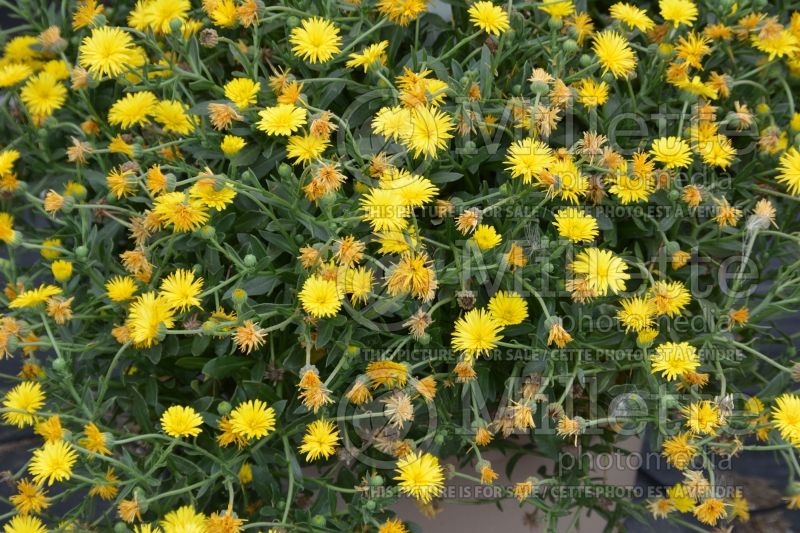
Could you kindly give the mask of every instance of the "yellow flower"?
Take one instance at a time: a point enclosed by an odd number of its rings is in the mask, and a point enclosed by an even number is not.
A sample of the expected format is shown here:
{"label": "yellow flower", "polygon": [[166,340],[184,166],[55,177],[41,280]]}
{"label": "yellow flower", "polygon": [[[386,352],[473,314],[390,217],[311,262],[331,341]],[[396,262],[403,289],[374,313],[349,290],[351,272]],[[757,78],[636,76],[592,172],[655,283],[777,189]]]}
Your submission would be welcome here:
{"label": "yellow flower", "polygon": [[484,224],[480,224],[475,231],[472,238],[477,245],[479,249],[483,251],[491,249],[497,246],[502,242],[502,237],[496,232],[495,227]]}
{"label": "yellow flower", "polygon": [[167,514],[160,523],[165,533],[209,533],[206,526],[207,519],[202,513],[198,513],[192,505],[187,505]]}
{"label": "yellow flower", "polygon": [[488,304],[488,310],[501,326],[517,325],[523,322],[528,316],[528,309],[527,302],[518,294],[514,292],[498,291],[490,300]]}
{"label": "yellow flower", "polygon": [[61,248],[62,244],[61,239],[57,238],[53,238],[45,240],[41,243],[42,248],[41,250],[41,254],[45,259],[52,260],[60,256],[62,252]]}
{"label": "yellow flower", "polygon": [[50,506],[49,500],[46,495],[47,493],[42,489],[40,485],[33,483],[27,479],[23,479],[17,482],[17,493],[9,497],[9,501],[14,505],[20,515],[39,514]]}
{"label": "yellow flower", "polygon": [[162,100],[155,105],[152,113],[155,120],[160,123],[164,131],[185,135],[190,133],[194,130],[195,124],[193,117],[187,113],[188,106],[177,100]]}
{"label": "yellow flower", "polygon": [[337,314],[341,306],[341,297],[335,281],[327,280],[317,275],[313,275],[305,281],[302,289],[299,294],[299,298],[305,311],[315,317],[331,317]]}
{"label": "yellow flower", "polygon": [[91,486],[88,492],[89,496],[95,496],[107,501],[113,500],[119,492],[118,483],[119,485],[119,479],[116,475],[114,470],[112,467],[108,467],[104,479]]}
{"label": "yellow flower", "polygon": [[397,192],[402,203],[412,207],[420,207],[434,199],[439,189],[434,185],[428,179],[411,173],[405,170],[399,169],[393,167],[380,176],[380,188],[393,190]]}
{"label": "yellow flower", "polygon": [[232,28],[238,23],[238,12],[236,3],[232,0],[221,0],[217,2],[210,2],[209,5],[213,5],[213,8],[209,10],[209,16],[215,25],[224,28]]}
{"label": "yellow flower", "polygon": [[568,207],[560,210],[555,216],[555,224],[560,236],[566,238],[575,243],[585,242],[589,242],[595,239],[598,233],[597,222],[594,217],[577,208],[572,207]]}
{"label": "yellow flower", "polygon": [[156,34],[171,34],[173,19],[184,23],[191,8],[190,0],[149,0],[146,4],[144,18],[149,28]]}
{"label": "yellow flower", "polygon": [[221,211],[225,209],[227,205],[231,203],[236,196],[236,192],[231,184],[222,180],[212,177],[200,179],[193,184],[189,191],[190,198],[194,201],[197,201],[201,206]]}
{"label": "yellow flower", "polygon": [[13,171],[14,163],[18,160],[20,156],[20,152],[16,150],[12,149],[7,149],[0,152],[0,176],[5,176],[9,174]]}
{"label": "yellow flower", "polygon": [[660,12],[665,21],[673,23],[676,28],[682,24],[691,25],[697,19],[698,11],[695,3],[691,0],[659,0]]}
{"label": "yellow flower", "polygon": [[379,12],[387,17],[393,22],[402,26],[407,26],[410,22],[414,20],[427,9],[427,4],[426,0],[378,0],[377,7]]}
{"label": "yellow flower", "polygon": [[111,451],[108,447],[105,433],[101,432],[99,428],[93,423],[89,423],[84,428],[85,437],[79,441],[81,446],[92,452],[102,455],[111,455]]}
{"label": "yellow flower", "polygon": [[686,424],[693,434],[716,435],[716,429],[721,425],[720,413],[718,408],[709,400],[700,400],[680,409],[686,419]]}
{"label": "yellow flower", "polygon": [[609,289],[615,294],[625,291],[625,280],[630,279],[630,275],[626,272],[627,266],[622,259],[614,255],[609,251],[596,248],[590,248],[580,251],[571,265],[573,272],[586,280],[589,287],[597,294],[603,296],[607,294]]}
{"label": "yellow flower", "polygon": [[293,159],[295,164],[310,162],[319,158],[328,146],[328,142],[326,139],[313,134],[308,134],[304,135],[298,135],[292,136],[288,139],[287,148],[287,156]]}
{"label": "yellow flower", "polygon": [[690,512],[695,508],[695,499],[689,495],[689,491],[681,484],[677,484],[667,489],[667,494],[669,501],[677,512],[685,513]]}
{"label": "yellow flower", "polygon": [[118,125],[124,128],[129,128],[135,125],[143,125],[147,123],[158,101],[155,95],[149,91],[140,91],[142,92],[130,93],[119,99],[110,107],[108,118],[109,123],[113,125]]}
{"label": "yellow flower", "polygon": [[447,141],[453,137],[451,133],[453,126],[450,115],[432,107],[417,107],[410,111],[410,123],[401,141],[408,149],[414,152],[415,157],[422,155],[435,158],[438,152],[447,147]]}
{"label": "yellow flower", "polygon": [[257,124],[258,129],[270,135],[277,135],[288,136],[306,124],[306,119],[307,113],[305,109],[297,107],[291,104],[280,104],[273,107],[266,108],[259,112],[260,120]]}
{"label": "yellow flower", "polygon": [[224,154],[228,157],[233,157],[239,152],[246,146],[246,142],[243,138],[233,135],[225,135],[222,142],[220,144],[220,148]]}
{"label": "yellow flower", "polygon": [[709,525],[716,525],[720,518],[726,514],[725,505],[722,500],[714,498],[708,498],[701,503],[701,504],[694,508],[693,513],[696,518],[702,523]]}
{"label": "yellow flower", "polygon": [[48,530],[38,517],[27,515],[16,515],[4,527],[4,533],[48,533]]}
{"label": "yellow flower", "polygon": [[444,476],[438,458],[427,452],[411,452],[398,461],[396,470],[398,475],[394,478],[398,483],[400,491],[413,497],[423,503],[429,503],[433,497],[438,496],[442,493],[444,484]]}
{"label": "yellow flower", "polygon": [[245,485],[250,484],[253,480],[253,474],[252,465],[246,462],[242,464],[239,470],[238,476],[241,484]]}
{"label": "yellow flower", "polygon": [[29,65],[22,63],[7,63],[7,64],[0,66],[0,88],[6,88],[11,87],[23,81],[33,74],[33,69]]}
{"label": "yellow flower", "polygon": [[33,452],[33,457],[28,468],[35,482],[43,485],[46,481],[49,487],[56,481],[61,481],[70,479],[72,475],[72,467],[77,460],[78,456],[71,444],[61,440],[47,442],[40,448]]}
{"label": "yellow flower", "polygon": [[265,437],[275,429],[275,410],[271,407],[267,407],[266,403],[260,400],[251,400],[239,404],[230,414],[230,420],[233,433],[251,439]]}
{"label": "yellow flower", "polygon": [[408,223],[406,219],[411,213],[411,209],[403,200],[398,191],[390,189],[369,189],[371,190],[360,199],[360,208],[363,213],[362,218],[368,222],[374,231],[379,232],[387,231],[392,232],[405,229]]}
{"label": "yellow flower", "polygon": [[656,313],[655,307],[650,299],[646,299],[638,296],[635,296],[628,299],[621,300],[622,309],[617,312],[617,319],[626,327],[626,333],[632,330],[636,332],[640,332],[653,326]]}
{"label": "yellow flower", "polygon": [[392,518],[385,521],[378,529],[378,533],[408,533],[408,530],[404,524],[400,520],[396,518]]}
{"label": "yellow flower", "polygon": [[775,178],[777,182],[786,184],[789,193],[796,196],[800,196],[800,152],[794,147],[792,147],[781,155],[779,162],[780,164],[779,169],[780,173]]}
{"label": "yellow flower", "polygon": [[548,170],[537,177],[539,184],[544,185],[548,187],[548,194],[553,197],[557,196],[574,204],[578,204],[580,197],[585,196],[588,186],[588,179],[581,172],[579,168],[571,158],[567,158],[557,159],[549,166]]}
{"label": "yellow flower", "polygon": [[118,198],[123,198],[132,195],[135,191],[133,180],[133,173],[131,170],[119,168],[113,168],[106,177],[106,183],[110,191]]}
{"label": "yellow flower", "polygon": [[471,6],[468,11],[470,19],[474,26],[490,34],[499,35],[510,28],[509,19],[505,9],[495,5],[489,1],[478,1]]}
{"label": "yellow flower", "polygon": [[426,302],[430,301],[434,298],[438,283],[436,272],[426,252],[403,254],[398,262],[391,267],[387,282],[387,289],[390,296],[396,296],[410,293],[414,297]]}
{"label": "yellow flower", "polygon": [[776,399],[771,414],[773,426],[778,429],[783,439],[796,447],[800,447],[800,396],[788,393],[784,393]]}
{"label": "yellow flower", "polygon": [[663,163],[666,168],[685,168],[692,162],[691,151],[688,145],[684,140],[674,136],[658,138],[652,142],[651,153],[654,157],[655,161]]}
{"label": "yellow flower", "polygon": [[336,448],[339,444],[339,433],[332,422],[324,419],[318,419],[307,426],[306,432],[303,438],[303,444],[300,446],[299,451],[306,454],[306,461],[310,462],[322,457],[326,459],[335,453]]}
{"label": "yellow flower", "polygon": [[200,200],[189,198],[186,193],[182,192],[163,193],[155,199],[153,211],[159,218],[163,222],[172,226],[174,232],[185,232],[194,231],[207,222],[209,217],[207,209]]}
{"label": "yellow flower", "polygon": [[13,215],[4,212],[0,212],[0,240],[8,244],[13,244],[18,238],[18,233],[13,228],[14,219]]}
{"label": "yellow flower", "polygon": [[36,434],[42,436],[47,441],[61,440],[64,436],[64,432],[59,415],[54,415],[36,424],[34,430]]}
{"label": "yellow flower", "polygon": [[682,432],[664,441],[662,449],[662,453],[671,465],[680,470],[684,470],[696,455],[699,449],[690,440],[691,434],[687,432]]}
{"label": "yellow flower", "polygon": [[593,50],[603,68],[603,73],[611,72],[615,78],[621,78],[626,77],[634,71],[637,62],[636,57],[627,39],[615,31],[611,30],[607,30],[595,36],[593,42]]}
{"label": "yellow flower", "polygon": [[203,423],[203,419],[193,408],[175,405],[167,409],[162,415],[160,421],[163,431],[170,436],[177,438],[186,437],[190,436],[195,437],[203,431],[200,427]]}
{"label": "yellow flower", "polygon": [[522,177],[524,183],[529,184],[533,178],[538,176],[554,163],[555,159],[551,148],[545,144],[529,137],[516,142],[509,148],[505,162],[513,178]]}
{"label": "yellow flower", "polygon": [[554,18],[559,20],[574,13],[575,11],[575,7],[572,0],[548,0],[538,5],[537,8]]}
{"label": "yellow flower", "polygon": [[192,307],[200,307],[200,301],[197,296],[202,292],[203,286],[203,278],[195,278],[194,272],[184,269],[180,269],[168,276],[161,284],[160,296],[172,309],[185,311]]}
{"label": "yellow flower", "polygon": [[28,79],[20,92],[20,98],[23,102],[31,114],[36,117],[46,117],[62,107],[67,97],[67,88],[48,72],[42,72]]}
{"label": "yellow flower", "polygon": [[93,29],[91,35],[83,38],[79,51],[79,63],[91,73],[96,75],[114,77],[128,70],[134,50],[134,44],[129,34],[120,28],[108,26],[103,26]]}
{"label": "yellow flower", "polygon": [[394,141],[407,137],[410,133],[411,111],[407,108],[403,106],[395,106],[393,107],[382,107],[376,114],[372,121],[372,131]]}
{"label": "yellow flower", "polygon": [[161,333],[162,324],[165,329],[171,328],[174,324],[172,307],[162,295],[158,295],[154,292],[148,292],[141,295],[131,304],[126,324],[128,326],[131,340],[138,346],[149,347],[157,343],[157,339]]}
{"label": "yellow flower", "polygon": [[46,397],[39,382],[25,381],[16,386],[6,393],[3,402],[3,408],[15,411],[3,413],[3,420],[7,423],[20,428],[33,425],[35,421],[35,416],[38,410],[44,406]]}
{"label": "yellow flower", "polygon": [[354,303],[360,302],[365,304],[372,290],[374,272],[365,266],[353,269],[349,269],[345,277],[345,288],[346,292],[351,294],[351,302]]}
{"label": "yellow flower", "polygon": [[646,11],[628,3],[618,2],[611,6],[609,12],[611,17],[626,24],[630,28],[639,30],[644,33],[650,30],[655,24],[653,20],[647,15]]}
{"label": "yellow flower", "polygon": [[43,284],[36,288],[27,290],[21,293],[9,303],[9,308],[25,308],[38,306],[46,302],[50,297],[58,295],[62,293],[62,289],[53,285]]}
{"label": "yellow flower", "polygon": [[603,105],[608,101],[609,87],[607,83],[603,81],[597,82],[590,78],[583,79],[578,87],[578,101],[588,108],[597,107]]}
{"label": "yellow flower", "polygon": [[399,363],[389,360],[368,362],[366,374],[369,379],[372,383],[372,388],[375,389],[381,386],[389,388],[401,388],[406,385],[408,377],[408,366],[403,363]]}
{"label": "yellow flower", "polygon": [[122,302],[131,299],[137,290],[137,287],[134,279],[128,276],[115,276],[105,283],[106,294],[110,300],[117,302]]}
{"label": "yellow flower", "polygon": [[688,373],[696,370],[700,363],[696,348],[685,342],[677,343],[669,342],[656,346],[655,353],[650,356],[652,373],[661,372],[663,377],[669,381],[672,381]]}
{"label": "yellow flower", "polygon": [[684,307],[690,302],[691,298],[689,293],[685,286],[680,282],[657,281],[650,290],[649,295],[653,302],[658,313],[663,315],[665,314],[671,317],[680,314]]}
{"label": "yellow flower", "polygon": [[768,60],[771,61],[777,58],[796,55],[800,48],[800,38],[790,30],[786,29],[781,29],[780,31],[770,32],[762,32],[752,37],[754,47],[769,55]]}
{"label": "yellow flower", "polygon": [[256,103],[258,94],[261,88],[260,83],[247,78],[235,78],[224,85],[224,95],[235,105],[241,110],[243,110]]}
{"label": "yellow flower", "polygon": [[486,355],[497,346],[498,342],[503,338],[500,333],[503,327],[501,323],[492,313],[477,308],[471,310],[456,321],[451,343],[453,349],[464,354],[468,361],[479,355]]}
{"label": "yellow flower", "polygon": [[331,21],[318,17],[303,19],[300,26],[292,29],[289,40],[293,46],[292,50],[295,55],[313,63],[324,62],[328,61],[340,52],[341,39],[339,30]]}
{"label": "yellow flower", "polygon": [[354,53],[350,54],[349,59],[346,64],[346,68],[356,68],[361,67],[365,73],[368,72],[370,67],[377,64],[381,65],[385,65],[387,60],[386,50],[390,42],[385,40],[378,43],[370,45],[365,48],[359,53]]}

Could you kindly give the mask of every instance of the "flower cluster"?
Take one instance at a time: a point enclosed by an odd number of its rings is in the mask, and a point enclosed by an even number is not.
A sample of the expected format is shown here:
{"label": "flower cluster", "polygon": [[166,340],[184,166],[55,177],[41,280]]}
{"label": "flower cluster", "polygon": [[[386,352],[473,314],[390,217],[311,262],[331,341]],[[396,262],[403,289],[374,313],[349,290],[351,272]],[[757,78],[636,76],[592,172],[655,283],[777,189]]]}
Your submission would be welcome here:
{"label": "flower cluster", "polygon": [[[800,395],[791,391],[800,378],[793,333],[777,320],[799,310],[800,113],[794,106],[800,83],[800,6],[795,2],[685,0],[597,3],[459,1],[433,6],[426,0],[277,1],[245,0],[64,0],[48,7],[0,0],[22,23],[11,31],[0,56],[0,269],[6,283],[0,299],[0,349],[3,431],[33,430],[37,443],[24,465],[9,465],[15,489],[0,517],[5,533],[112,530],[139,533],[231,533],[243,531],[409,531],[408,520],[394,511],[398,498],[412,498],[431,519],[449,498],[445,487],[454,477],[499,489],[487,503],[516,499],[551,524],[588,506],[613,522],[634,515],[722,529],[750,517],[746,490],[724,491],[715,458],[777,450],[789,473],[786,506],[800,509]],[[563,447],[590,446],[591,453],[614,453],[633,428],[647,429],[669,468],[680,471],[682,480],[646,502],[582,496],[603,486],[602,479],[583,469],[547,469],[536,474],[513,468],[520,451],[557,461]],[[488,450],[512,453],[506,486],[487,457]],[[581,489],[558,497],[544,489],[561,486]]]}

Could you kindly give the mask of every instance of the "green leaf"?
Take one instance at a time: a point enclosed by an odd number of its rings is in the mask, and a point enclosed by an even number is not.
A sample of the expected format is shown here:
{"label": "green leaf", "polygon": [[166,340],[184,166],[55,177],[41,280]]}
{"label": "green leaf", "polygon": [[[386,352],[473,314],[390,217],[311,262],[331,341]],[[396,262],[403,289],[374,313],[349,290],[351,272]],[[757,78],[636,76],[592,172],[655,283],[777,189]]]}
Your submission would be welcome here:
{"label": "green leaf", "polygon": [[243,357],[235,356],[223,356],[211,360],[202,367],[202,373],[211,378],[220,379],[232,376],[238,372],[250,366],[253,362]]}

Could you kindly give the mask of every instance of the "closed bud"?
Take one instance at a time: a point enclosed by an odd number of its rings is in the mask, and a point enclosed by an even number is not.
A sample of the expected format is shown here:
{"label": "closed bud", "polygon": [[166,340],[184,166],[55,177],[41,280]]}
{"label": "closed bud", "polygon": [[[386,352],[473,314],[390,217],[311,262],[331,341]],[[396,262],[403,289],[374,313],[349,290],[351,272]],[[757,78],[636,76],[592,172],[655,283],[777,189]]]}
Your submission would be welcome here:
{"label": "closed bud", "polygon": [[257,261],[256,257],[252,254],[247,254],[244,258],[243,262],[245,266],[249,268],[253,268],[257,263]]}
{"label": "closed bud", "polygon": [[207,240],[211,240],[215,238],[216,234],[216,229],[212,226],[208,225],[202,227],[199,231],[200,237]]}
{"label": "closed bud", "polygon": [[83,245],[79,246],[75,249],[75,254],[78,259],[85,259],[88,255],[88,249],[86,246]]}
{"label": "closed bud", "polygon": [[530,87],[531,91],[535,94],[540,95],[549,91],[549,87],[547,83],[543,81],[535,81],[530,83]]}
{"label": "closed bud", "polygon": [[229,414],[232,410],[233,409],[232,405],[228,402],[227,401],[223,401],[218,405],[217,410],[217,411],[220,416],[224,416]]}
{"label": "closed bud", "polygon": [[575,54],[579,50],[579,46],[577,42],[573,39],[567,39],[563,44],[562,48],[566,52],[570,54]]}
{"label": "closed bud", "polygon": [[679,251],[680,251],[680,244],[674,241],[670,241],[666,244],[665,248],[667,254],[671,255]]}
{"label": "closed bud", "polygon": [[278,168],[278,172],[280,176],[284,178],[288,178],[292,176],[293,174],[293,170],[292,168],[289,164],[285,163],[281,163],[279,167]]}

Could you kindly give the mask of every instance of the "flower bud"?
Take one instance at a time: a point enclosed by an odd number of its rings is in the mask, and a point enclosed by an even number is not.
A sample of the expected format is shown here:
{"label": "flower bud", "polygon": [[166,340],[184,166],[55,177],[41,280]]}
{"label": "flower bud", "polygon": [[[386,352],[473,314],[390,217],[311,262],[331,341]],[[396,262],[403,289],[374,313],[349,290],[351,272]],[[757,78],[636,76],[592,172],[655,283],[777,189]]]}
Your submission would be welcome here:
{"label": "flower bud", "polygon": [[253,268],[257,264],[257,260],[255,256],[252,254],[247,254],[244,258],[243,262],[245,266],[249,268]]}
{"label": "flower bud", "polygon": [[222,416],[224,416],[228,414],[232,411],[233,407],[232,406],[229,402],[225,401],[223,401],[218,405],[217,410],[218,414]]}
{"label": "flower bud", "polygon": [[218,35],[216,31],[212,28],[205,28],[200,32],[199,39],[201,46],[208,48],[213,48],[217,45],[218,41]]}
{"label": "flower bud", "polygon": [[548,22],[548,26],[551,30],[555,31],[559,30],[563,27],[563,23],[562,19],[553,17],[551,17]]}
{"label": "flower bud", "polygon": [[234,304],[239,305],[239,306],[245,303],[248,297],[247,293],[244,289],[240,288],[236,288],[232,293],[232,297]]}
{"label": "flower bud", "polygon": [[86,246],[83,245],[79,246],[75,249],[75,254],[78,259],[85,259],[88,255],[88,249]]}
{"label": "flower bud", "polygon": [[569,54],[575,54],[579,49],[578,43],[573,39],[567,39],[562,46],[563,50]]}
{"label": "flower bud", "polygon": [[289,164],[285,163],[281,163],[278,169],[279,176],[283,178],[288,178],[292,176],[293,174],[293,170],[291,166]]}
{"label": "flower bud", "polygon": [[215,238],[216,234],[215,227],[208,225],[202,227],[199,231],[200,237],[207,240],[211,240]]}

